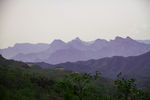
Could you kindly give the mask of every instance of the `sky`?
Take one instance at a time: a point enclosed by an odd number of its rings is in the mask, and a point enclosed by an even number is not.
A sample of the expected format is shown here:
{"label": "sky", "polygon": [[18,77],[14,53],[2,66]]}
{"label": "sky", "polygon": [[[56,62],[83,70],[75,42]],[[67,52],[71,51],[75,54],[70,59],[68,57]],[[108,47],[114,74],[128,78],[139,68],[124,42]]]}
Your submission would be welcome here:
{"label": "sky", "polygon": [[77,37],[85,41],[91,41],[99,38],[108,40],[113,39],[117,36],[125,37],[129,36],[134,39],[139,40],[150,40],[150,0],[0,0],[0,48],[5,48],[9,46],[13,46],[16,43],[51,43],[55,39],[60,39],[66,42],[71,40]]}

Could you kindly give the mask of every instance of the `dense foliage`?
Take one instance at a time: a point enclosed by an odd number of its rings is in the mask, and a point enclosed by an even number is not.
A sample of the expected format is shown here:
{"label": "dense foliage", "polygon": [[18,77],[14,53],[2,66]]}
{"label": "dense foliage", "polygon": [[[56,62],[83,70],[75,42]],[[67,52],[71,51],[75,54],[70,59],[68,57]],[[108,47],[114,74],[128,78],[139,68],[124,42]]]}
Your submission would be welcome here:
{"label": "dense foliage", "polygon": [[121,77],[122,73],[120,73],[117,75],[118,79],[116,80],[115,81],[115,85],[117,86],[117,90],[118,94],[117,92],[118,95],[117,95],[119,99],[128,100],[148,100],[149,99],[148,94],[143,91],[142,90],[137,88],[135,83],[135,79],[130,78],[132,79],[127,79],[123,77]]}

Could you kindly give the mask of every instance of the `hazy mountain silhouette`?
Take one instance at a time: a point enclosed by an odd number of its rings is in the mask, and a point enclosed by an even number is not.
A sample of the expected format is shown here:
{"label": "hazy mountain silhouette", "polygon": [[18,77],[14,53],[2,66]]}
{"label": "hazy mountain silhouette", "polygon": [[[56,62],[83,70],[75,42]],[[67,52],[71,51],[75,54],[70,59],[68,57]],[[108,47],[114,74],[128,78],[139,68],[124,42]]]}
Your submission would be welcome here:
{"label": "hazy mountain silhouette", "polygon": [[33,53],[40,52],[44,50],[48,49],[49,45],[50,44],[40,43],[36,44],[24,43],[20,43],[18,44],[18,43],[13,46],[14,47],[9,47],[4,49],[0,49],[0,54],[2,54],[5,58],[9,58],[8,59],[17,55],[18,54],[24,54]]}
{"label": "hazy mountain silhouette", "polygon": [[[39,52],[35,52],[26,54],[19,54],[20,52],[15,56],[11,58],[19,61],[32,62],[37,62],[41,61],[53,64],[56,64],[65,62],[69,61],[73,62],[82,60],[97,59],[105,57],[118,56],[126,56],[124,57],[130,56],[134,56],[142,54],[148,52],[150,49],[150,45],[148,44],[140,43],[135,40],[134,40],[129,37],[125,38],[117,37],[113,40],[107,41],[102,39],[98,39],[92,42],[85,42],[77,38],[67,43],[66,43],[61,40],[54,40],[49,46],[48,44],[48,48],[44,50]],[[26,51],[28,51],[27,49]],[[17,51],[16,52],[17,54]]]}
{"label": "hazy mountain silhouette", "polygon": [[73,40],[67,43],[68,46],[72,48],[73,48],[80,50],[85,50],[89,49],[88,44],[88,42],[85,42],[81,40],[77,37],[78,38],[76,38]]}

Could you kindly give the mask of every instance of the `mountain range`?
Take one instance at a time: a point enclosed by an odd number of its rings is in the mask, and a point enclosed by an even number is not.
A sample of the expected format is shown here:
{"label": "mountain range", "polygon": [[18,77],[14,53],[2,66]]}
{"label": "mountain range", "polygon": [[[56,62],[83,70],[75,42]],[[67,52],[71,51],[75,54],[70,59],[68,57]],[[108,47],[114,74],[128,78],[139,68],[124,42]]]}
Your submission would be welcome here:
{"label": "mountain range", "polygon": [[83,72],[94,73],[97,71],[100,71],[104,76],[112,78],[116,77],[116,75],[120,72],[127,75],[131,74],[140,77],[150,77],[149,72],[150,74],[150,51],[146,53],[138,56],[133,56],[125,57],[119,56],[107,57],[99,59],[93,59],[85,61],[69,62],[62,63],[53,65],[42,62],[34,63],[44,68],[61,67],[63,67],[67,69],[79,72]]}
{"label": "mountain range", "polygon": [[14,47],[10,47],[5,49],[1,49],[0,52],[5,58],[12,59],[19,61],[28,62],[45,62],[51,64],[57,64],[66,62],[70,61],[68,62],[84,61],[92,59],[99,59],[104,57],[121,56],[127,57],[130,56],[136,56],[147,52],[150,51],[150,44],[147,44],[141,43],[129,37],[124,38],[120,37],[117,37],[113,40],[108,41],[103,39],[98,39],[94,41],[88,42],[83,41],[78,38],[68,42],[67,43],[61,40],[55,40],[50,44],[23,44],[15,45]]}
{"label": "mountain range", "polygon": [[13,46],[14,47],[9,47],[4,49],[0,49],[0,54],[2,54],[5,58],[9,59],[19,54],[24,54],[33,53],[40,52],[44,50],[48,49],[49,45],[50,44],[40,43],[36,44],[24,43],[18,43]]}

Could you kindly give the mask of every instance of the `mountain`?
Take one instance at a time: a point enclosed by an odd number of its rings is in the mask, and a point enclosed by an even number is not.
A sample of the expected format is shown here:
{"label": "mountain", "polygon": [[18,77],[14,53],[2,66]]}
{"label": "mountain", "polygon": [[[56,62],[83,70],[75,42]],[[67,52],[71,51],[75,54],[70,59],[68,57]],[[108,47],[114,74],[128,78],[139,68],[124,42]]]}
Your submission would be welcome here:
{"label": "mountain", "polygon": [[[54,65],[50,65],[49,63],[49,67],[55,67],[60,66],[70,70],[81,72],[84,72],[95,73],[95,71],[99,70],[102,74],[102,75],[113,78],[120,72],[127,75],[131,75],[131,74],[136,76],[137,77],[150,77],[149,72],[150,74],[150,52],[147,52],[147,53],[137,56],[133,56],[125,57],[119,56],[107,57],[95,60],[94,59],[86,61],[70,62],[62,63]],[[48,64],[47,67],[48,69]]]}
{"label": "mountain", "polygon": [[[117,37],[113,40],[108,41],[99,39],[94,41],[92,44],[85,45],[79,40],[72,45],[73,48],[71,50],[70,48],[58,50],[53,53],[44,61],[51,64],[56,64],[66,62],[68,61],[73,62],[83,60],[97,59],[105,57],[120,56],[125,56],[123,57],[132,56],[136,56],[147,52],[150,51],[150,45],[145,44],[141,43],[138,42],[134,40],[129,37],[125,38]],[[75,45],[75,43],[79,44],[80,45]],[[85,46],[82,46],[83,45]]]}
{"label": "mountain", "polygon": [[17,54],[16,56],[12,57],[12,59],[20,61],[29,62],[35,62],[44,61],[53,53],[58,50],[59,50],[63,49],[68,48],[65,42],[61,40],[54,40],[50,45],[49,43],[49,47],[46,49],[40,52],[33,53],[23,54]]}
{"label": "mountain", "polygon": [[94,51],[99,50],[106,46],[109,42],[107,40],[101,39],[96,39],[89,47]]}
{"label": "mountain", "polygon": [[64,41],[60,40],[54,40],[50,45],[50,47],[46,50],[49,51],[54,52],[54,51],[67,48],[67,45]]}
{"label": "mountain", "polygon": [[114,40],[110,40],[108,44],[100,50],[102,51],[101,54],[102,54],[106,57],[117,56],[126,56],[124,57],[130,56],[134,56],[142,54],[148,52],[150,49],[150,45],[137,42],[137,41],[132,39],[129,37],[124,38],[118,37],[117,36]]}
{"label": "mountain", "polygon": [[73,61],[73,62],[78,60],[82,60],[86,57],[85,52],[74,48],[67,48],[69,49],[65,49],[59,50],[51,54],[47,60],[45,62],[51,63],[54,64],[61,63],[59,62]]}
{"label": "mountain", "polygon": [[120,37],[117,37],[113,40],[107,41],[102,39],[98,39],[92,42],[85,42],[81,40],[78,38],[75,39],[66,43],[61,40],[55,40],[51,43],[47,49],[40,52],[37,52],[25,54],[19,54],[19,53],[15,56],[11,58],[19,61],[30,62],[46,62],[51,64],[55,64],[67,62],[67,61],[74,62],[82,60],[84,61],[86,60],[103,58],[103,57],[122,56],[126,57],[129,56],[136,56],[147,52],[150,51],[150,44],[148,44],[140,43],[133,39],[129,37],[124,38]]}
{"label": "mountain", "polygon": [[71,41],[69,41],[67,45],[71,48],[74,48],[80,50],[85,50],[89,49],[88,44],[88,43],[81,40],[79,39],[81,38],[76,37],[78,38],[76,38]]}
{"label": "mountain", "polygon": [[44,50],[48,49],[49,45],[47,44],[41,43],[37,44],[23,43],[17,44],[19,43],[15,44],[13,47],[9,47],[4,49],[0,49],[0,54],[2,54],[5,58],[9,59],[17,55],[18,54],[26,54],[40,52]]}

